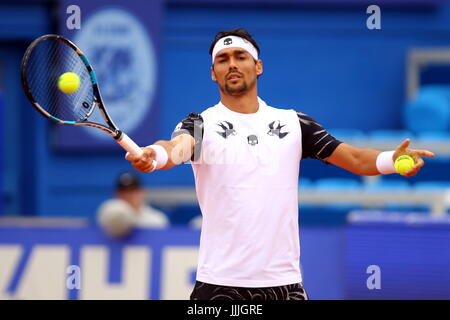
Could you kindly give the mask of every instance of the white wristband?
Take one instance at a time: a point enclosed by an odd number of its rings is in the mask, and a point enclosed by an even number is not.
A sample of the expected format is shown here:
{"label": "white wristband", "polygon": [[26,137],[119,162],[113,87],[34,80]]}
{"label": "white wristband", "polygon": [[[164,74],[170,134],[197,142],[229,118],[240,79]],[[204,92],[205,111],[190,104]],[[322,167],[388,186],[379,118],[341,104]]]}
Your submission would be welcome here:
{"label": "white wristband", "polygon": [[168,154],[164,147],[163,147],[159,145],[151,145],[146,147],[152,148],[155,151],[156,155],[156,159],[155,159],[157,164],[155,169],[160,169],[164,167],[167,163],[168,159]]}
{"label": "white wristband", "polygon": [[395,152],[396,151],[384,151],[386,152],[381,152],[378,156],[376,160],[376,166],[378,171],[382,174],[387,174],[396,173],[396,171],[394,165],[393,156]]}

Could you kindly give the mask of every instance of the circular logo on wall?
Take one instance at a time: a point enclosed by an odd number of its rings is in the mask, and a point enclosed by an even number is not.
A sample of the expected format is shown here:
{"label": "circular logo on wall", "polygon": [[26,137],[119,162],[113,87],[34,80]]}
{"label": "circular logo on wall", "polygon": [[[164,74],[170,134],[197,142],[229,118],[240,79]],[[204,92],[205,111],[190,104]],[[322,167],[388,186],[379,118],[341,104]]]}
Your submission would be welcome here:
{"label": "circular logo on wall", "polygon": [[[120,129],[126,132],[132,132],[143,120],[146,113],[150,110],[156,85],[156,54],[149,35],[144,27],[136,17],[129,12],[118,8],[106,8],[95,13],[86,20],[75,37],[74,41],[87,56],[97,77],[101,94],[109,114],[112,119]],[[86,130],[91,134],[100,139],[109,138],[99,130]],[[98,114],[93,119],[103,121]]]}

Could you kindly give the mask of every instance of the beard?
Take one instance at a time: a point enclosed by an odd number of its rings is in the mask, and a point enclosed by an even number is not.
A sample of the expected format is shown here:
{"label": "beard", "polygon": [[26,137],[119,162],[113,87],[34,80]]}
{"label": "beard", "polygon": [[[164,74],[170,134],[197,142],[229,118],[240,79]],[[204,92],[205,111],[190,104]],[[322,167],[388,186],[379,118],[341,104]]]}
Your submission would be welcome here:
{"label": "beard", "polygon": [[237,96],[242,95],[249,91],[255,84],[256,80],[251,83],[250,85],[243,79],[241,84],[231,86],[227,84],[227,81],[225,81],[225,85],[221,86],[221,91],[229,95],[233,96]]}
{"label": "beard", "polygon": [[232,87],[227,84],[226,83],[223,89],[223,91],[224,91],[229,95],[235,96],[243,94],[248,91],[248,86],[246,82],[244,81],[238,86],[234,86]]}

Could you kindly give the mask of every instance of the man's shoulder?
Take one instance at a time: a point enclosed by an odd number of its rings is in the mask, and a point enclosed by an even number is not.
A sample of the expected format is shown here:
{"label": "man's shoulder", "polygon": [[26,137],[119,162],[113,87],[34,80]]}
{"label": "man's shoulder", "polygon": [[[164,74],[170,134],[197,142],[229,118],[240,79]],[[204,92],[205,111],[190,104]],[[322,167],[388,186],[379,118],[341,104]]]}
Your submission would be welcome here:
{"label": "man's shoulder", "polygon": [[265,111],[268,113],[283,115],[290,116],[297,116],[297,112],[294,108],[290,107],[276,107],[266,104],[265,107]]}
{"label": "man's shoulder", "polygon": [[219,104],[217,104],[212,106],[211,106],[202,111],[200,114],[202,117],[211,115],[216,113],[219,112]]}
{"label": "man's shoulder", "polygon": [[207,117],[208,116],[217,112],[218,110],[218,105],[214,105],[207,108],[200,112],[190,112],[186,117],[184,120],[198,120],[202,121],[205,116]]}
{"label": "man's shoulder", "polygon": [[301,122],[303,121],[301,120],[308,121],[314,121],[309,115],[304,113],[301,111],[299,111],[299,108],[288,107],[282,108],[284,107],[279,107],[267,106],[267,110],[268,110],[275,113],[285,114],[289,116],[295,116]]}

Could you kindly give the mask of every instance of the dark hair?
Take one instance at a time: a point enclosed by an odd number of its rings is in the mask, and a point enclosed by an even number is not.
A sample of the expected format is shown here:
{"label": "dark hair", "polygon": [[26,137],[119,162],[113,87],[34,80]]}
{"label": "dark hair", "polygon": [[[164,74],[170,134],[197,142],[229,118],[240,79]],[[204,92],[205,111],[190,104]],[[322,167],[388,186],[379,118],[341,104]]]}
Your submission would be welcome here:
{"label": "dark hair", "polygon": [[214,39],[211,45],[209,50],[209,54],[212,55],[212,54],[214,47],[218,40],[224,37],[229,36],[237,36],[242,38],[250,42],[256,49],[258,53],[259,56],[260,52],[260,49],[258,45],[246,29],[242,28],[238,28],[236,29],[221,31],[216,34]]}
{"label": "dark hair", "polygon": [[118,176],[116,183],[116,191],[136,190],[137,189],[141,188],[141,183],[139,177],[136,173],[127,171],[122,173]]}

